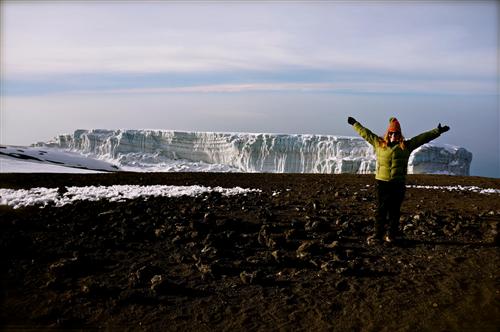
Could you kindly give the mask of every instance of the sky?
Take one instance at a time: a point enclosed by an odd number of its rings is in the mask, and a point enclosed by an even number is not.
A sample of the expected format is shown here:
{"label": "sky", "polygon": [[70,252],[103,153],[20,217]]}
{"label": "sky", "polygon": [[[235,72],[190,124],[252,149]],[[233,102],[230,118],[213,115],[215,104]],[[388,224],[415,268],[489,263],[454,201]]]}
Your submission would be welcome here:
{"label": "sky", "polygon": [[471,175],[500,178],[499,60],[498,53],[499,5],[496,1],[259,1],[1,1],[0,32],[0,144],[27,145],[82,128],[167,129],[197,131],[253,132],[357,136],[346,120],[350,115],[377,134],[384,134],[390,116],[397,116],[407,139],[435,127],[440,123],[451,126],[451,130],[435,140],[436,143],[462,146],[473,153]]}

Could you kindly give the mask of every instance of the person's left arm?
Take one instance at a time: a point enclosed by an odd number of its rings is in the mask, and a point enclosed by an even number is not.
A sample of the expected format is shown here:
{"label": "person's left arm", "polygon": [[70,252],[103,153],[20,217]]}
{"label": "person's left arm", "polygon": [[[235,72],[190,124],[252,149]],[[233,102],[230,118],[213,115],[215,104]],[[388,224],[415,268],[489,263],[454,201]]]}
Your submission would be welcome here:
{"label": "person's left arm", "polygon": [[407,141],[406,144],[407,148],[411,151],[412,151],[424,144],[425,144],[435,139],[441,135],[443,133],[449,130],[449,126],[441,126],[441,123],[439,123],[437,128],[431,130],[418,135]]}

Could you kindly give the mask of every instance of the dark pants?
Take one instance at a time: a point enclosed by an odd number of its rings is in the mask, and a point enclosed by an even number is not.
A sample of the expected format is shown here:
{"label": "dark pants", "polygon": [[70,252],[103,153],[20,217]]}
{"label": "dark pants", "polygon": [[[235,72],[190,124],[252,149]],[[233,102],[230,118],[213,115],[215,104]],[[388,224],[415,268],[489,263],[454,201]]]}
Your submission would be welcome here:
{"label": "dark pants", "polygon": [[397,234],[399,230],[400,209],[405,195],[405,182],[383,181],[377,180],[377,192],[378,204],[376,213],[375,228],[375,236],[381,237],[387,224],[389,227],[389,233],[393,236]]}

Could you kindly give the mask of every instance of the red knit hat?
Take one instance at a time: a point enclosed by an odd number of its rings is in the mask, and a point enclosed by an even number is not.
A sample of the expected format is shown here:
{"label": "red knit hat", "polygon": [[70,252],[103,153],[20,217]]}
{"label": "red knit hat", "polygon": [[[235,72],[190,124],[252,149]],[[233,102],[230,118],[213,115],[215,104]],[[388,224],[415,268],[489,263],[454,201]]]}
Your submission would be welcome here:
{"label": "red knit hat", "polygon": [[387,132],[397,132],[401,134],[402,133],[399,121],[394,117],[391,117],[389,120],[389,125],[387,129]]}

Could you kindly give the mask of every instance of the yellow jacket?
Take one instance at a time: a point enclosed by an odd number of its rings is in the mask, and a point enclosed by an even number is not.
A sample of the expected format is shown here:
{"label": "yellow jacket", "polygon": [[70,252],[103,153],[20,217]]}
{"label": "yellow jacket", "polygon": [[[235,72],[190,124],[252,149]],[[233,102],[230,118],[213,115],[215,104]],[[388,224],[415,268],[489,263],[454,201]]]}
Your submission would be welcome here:
{"label": "yellow jacket", "polygon": [[374,147],[376,156],[376,179],[384,181],[405,181],[408,161],[411,152],[420,146],[440,136],[440,133],[438,128],[425,132],[410,139],[404,141],[404,149],[401,148],[399,144],[391,146],[390,145],[384,146],[382,145],[383,139],[366,128],[362,126],[358,121],[353,126],[354,128],[359,134],[363,138]]}

